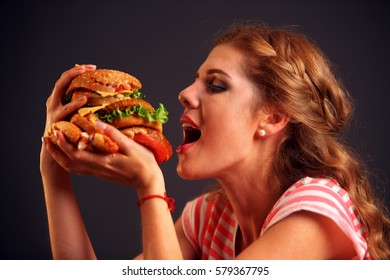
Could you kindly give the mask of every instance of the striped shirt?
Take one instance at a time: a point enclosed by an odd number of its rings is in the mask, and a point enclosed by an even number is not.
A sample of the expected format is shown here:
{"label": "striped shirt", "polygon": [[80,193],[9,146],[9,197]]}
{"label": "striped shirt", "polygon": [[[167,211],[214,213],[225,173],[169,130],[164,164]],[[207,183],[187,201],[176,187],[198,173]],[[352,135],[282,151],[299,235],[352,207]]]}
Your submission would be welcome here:
{"label": "striped shirt", "polygon": [[[268,215],[262,227],[260,236],[264,234],[271,226],[293,213],[302,210],[313,212],[327,217],[333,220],[352,242],[355,249],[356,255],[354,259],[370,259],[367,246],[368,233],[360,222],[359,217],[351,200],[347,192],[339,186],[335,180],[330,178],[315,178],[305,177],[294,184],[280,197]],[[217,199],[210,199],[212,193],[206,193],[187,203],[182,214],[183,227],[185,235],[196,251],[200,259],[214,259],[218,260],[225,259],[234,259],[235,255],[235,240],[238,227],[238,223],[232,208],[228,202],[221,202]]]}

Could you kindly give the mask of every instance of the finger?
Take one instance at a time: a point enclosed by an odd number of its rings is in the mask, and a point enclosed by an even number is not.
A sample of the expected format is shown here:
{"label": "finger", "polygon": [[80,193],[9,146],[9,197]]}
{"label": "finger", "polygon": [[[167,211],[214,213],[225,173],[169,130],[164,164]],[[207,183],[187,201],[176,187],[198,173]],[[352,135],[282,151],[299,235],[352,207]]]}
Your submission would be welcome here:
{"label": "finger", "polygon": [[88,100],[86,96],[81,96],[80,98],[64,105],[62,111],[59,115],[58,118],[61,119],[65,119],[69,114],[73,114],[74,113],[80,108],[87,103]]}
{"label": "finger", "polygon": [[108,124],[98,121],[97,120],[96,124],[102,131],[103,129],[103,133],[113,140],[119,147],[119,149],[122,153],[126,154],[129,152],[128,148],[132,141],[129,141],[129,138],[114,127]]}
{"label": "finger", "polygon": [[46,120],[48,121],[46,125],[45,134],[46,134],[51,125],[56,122],[67,119],[67,117],[73,114],[80,108],[84,105],[86,104],[88,99],[84,96],[80,97],[80,98],[62,106],[62,109],[56,110],[55,114],[52,114],[50,119]]}
{"label": "finger", "polygon": [[84,173],[86,168],[88,168],[89,164],[97,160],[93,158],[96,156],[94,154],[84,150],[80,150],[72,144],[66,140],[65,136],[61,131],[57,131],[56,135],[57,139],[57,144],[61,151],[52,157],[64,168],[69,172],[78,173]]}
{"label": "finger", "polygon": [[81,74],[88,71],[92,71],[96,69],[96,66],[91,64],[81,65],[76,64],[74,67],[64,72],[56,82],[52,93],[53,101],[60,102],[61,102],[62,98],[64,94],[68,88],[72,80],[72,79]]}
{"label": "finger", "polygon": [[45,136],[47,137],[43,137],[44,148],[48,151],[53,159],[61,166],[66,170],[64,163],[65,162],[69,161],[69,159],[66,155],[60,148],[59,146],[54,144],[49,137]]}
{"label": "finger", "polygon": [[58,151],[58,146],[57,146],[52,142],[51,138],[47,136],[43,136],[42,139],[42,143],[44,144],[44,148],[50,152],[50,154],[54,154],[56,151],[57,149]]}
{"label": "finger", "polygon": [[134,141],[130,138],[114,127],[105,123],[97,121],[96,124],[100,129],[102,129],[104,134],[109,137],[117,144],[119,148],[119,152],[123,155],[133,157],[136,153],[140,157],[144,157],[144,159],[150,159],[154,163],[156,163],[155,158],[152,152],[144,146]]}
{"label": "finger", "polygon": [[74,145],[67,141],[67,140],[63,132],[57,130],[55,131],[55,135],[57,142],[57,144],[58,146],[67,157],[70,158],[70,156],[76,149],[76,147]]}

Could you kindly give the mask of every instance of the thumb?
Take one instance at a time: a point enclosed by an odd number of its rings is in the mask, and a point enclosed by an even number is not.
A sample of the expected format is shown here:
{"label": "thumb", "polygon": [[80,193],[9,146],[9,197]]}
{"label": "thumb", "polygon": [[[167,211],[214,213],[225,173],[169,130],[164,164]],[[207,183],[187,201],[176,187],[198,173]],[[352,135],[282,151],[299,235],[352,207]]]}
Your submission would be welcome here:
{"label": "thumb", "polygon": [[116,143],[122,151],[126,149],[127,145],[129,145],[129,138],[118,130],[118,129],[113,126],[106,123],[100,121],[96,121],[96,126],[103,131],[103,133]]}

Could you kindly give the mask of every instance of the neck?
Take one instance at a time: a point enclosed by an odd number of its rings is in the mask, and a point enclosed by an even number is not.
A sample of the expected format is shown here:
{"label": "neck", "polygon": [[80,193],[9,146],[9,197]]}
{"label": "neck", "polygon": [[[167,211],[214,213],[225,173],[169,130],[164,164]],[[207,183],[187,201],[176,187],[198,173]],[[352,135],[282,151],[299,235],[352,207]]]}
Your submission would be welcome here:
{"label": "neck", "polygon": [[264,222],[269,213],[279,196],[279,194],[273,193],[267,183],[266,176],[262,176],[261,172],[250,173],[257,175],[253,177],[245,176],[231,176],[231,178],[226,178],[218,180],[225,192],[236,216],[239,226],[240,241],[242,249],[244,249],[256,240],[260,235],[261,229]]}
{"label": "neck", "polygon": [[277,137],[267,138],[268,141],[259,141],[257,146],[252,147],[252,153],[240,161],[235,165],[220,173],[220,176],[216,178],[221,185],[225,192],[236,216],[239,226],[239,239],[235,241],[240,241],[240,245],[237,248],[236,253],[244,249],[259,238],[263,224],[272,208],[281,194],[280,192],[275,192],[269,184],[269,174],[272,174],[272,162],[274,158],[278,144],[281,140],[282,135]]}

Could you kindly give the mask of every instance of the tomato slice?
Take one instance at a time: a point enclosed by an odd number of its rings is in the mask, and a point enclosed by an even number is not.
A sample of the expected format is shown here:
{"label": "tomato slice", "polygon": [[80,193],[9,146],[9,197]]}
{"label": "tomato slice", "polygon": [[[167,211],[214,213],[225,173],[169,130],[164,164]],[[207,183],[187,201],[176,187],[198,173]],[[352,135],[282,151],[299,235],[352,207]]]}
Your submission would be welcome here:
{"label": "tomato slice", "polygon": [[120,85],[116,88],[115,92],[117,92],[117,93],[122,91],[126,88],[122,85]]}
{"label": "tomato slice", "polygon": [[167,147],[163,145],[163,144],[147,135],[140,133],[136,133],[133,139],[133,140],[147,148],[152,151],[158,164],[160,164],[165,161],[166,161],[170,158],[172,154],[172,150],[167,149]]}

